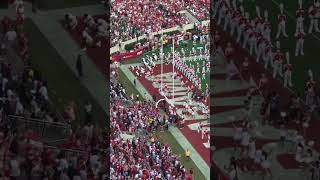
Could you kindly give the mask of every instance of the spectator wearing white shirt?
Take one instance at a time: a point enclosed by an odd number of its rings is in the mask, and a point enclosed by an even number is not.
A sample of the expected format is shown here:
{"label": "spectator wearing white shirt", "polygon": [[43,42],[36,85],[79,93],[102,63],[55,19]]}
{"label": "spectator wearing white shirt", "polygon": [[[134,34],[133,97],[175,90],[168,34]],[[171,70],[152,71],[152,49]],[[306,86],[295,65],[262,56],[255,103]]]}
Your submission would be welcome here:
{"label": "spectator wearing white shirt", "polygon": [[42,84],[39,90],[39,92],[46,101],[48,101],[49,100],[47,88],[45,84]]}
{"label": "spectator wearing white shirt", "polygon": [[5,39],[10,43],[11,43],[16,40],[17,36],[17,34],[15,30],[9,30],[5,35]]}
{"label": "spectator wearing white shirt", "polygon": [[86,120],[89,121],[91,120],[92,116],[92,105],[88,100],[86,104],[85,105]]}
{"label": "spectator wearing white shirt", "polygon": [[21,173],[20,168],[20,164],[18,158],[16,156],[12,156],[14,157],[10,160],[10,164],[11,172],[10,177],[13,179],[15,179],[19,177]]}
{"label": "spectator wearing white shirt", "polygon": [[76,28],[78,24],[77,18],[73,15],[70,13],[69,13],[65,15],[65,18],[68,28],[72,29],[72,30]]}
{"label": "spectator wearing white shirt", "polygon": [[16,108],[15,115],[20,116],[24,114],[24,108],[22,104],[23,103],[21,103],[19,98],[17,98]]}

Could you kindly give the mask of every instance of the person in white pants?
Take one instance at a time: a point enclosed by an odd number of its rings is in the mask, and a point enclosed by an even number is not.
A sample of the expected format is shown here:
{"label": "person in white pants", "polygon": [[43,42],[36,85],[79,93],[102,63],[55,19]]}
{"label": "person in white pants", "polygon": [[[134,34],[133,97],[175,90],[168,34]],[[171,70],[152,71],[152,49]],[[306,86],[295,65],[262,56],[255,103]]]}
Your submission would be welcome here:
{"label": "person in white pants", "polygon": [[263,33],[263,23],[264,21],[262,17],[261,16],[260,9],[257,5],[256,7],[257,18],[256,16],[255,21],[257,32],[262,33]]}
{"label": "person in white pants", "polygon": [[290,65],[289,52],[286,53],[286,58],[287,62],[284,66],[284,87],[292,87],[292,72],[293,68],[291,64]]}
{"label": "person in white pants", "polygon": [[279,6],[280,10],[280,14],[278,16],[278,31],[276,37],[276,39],[278,39],[281,33],[284,37],[288,37],[288,36],[286,32],[286,26],[287,16],[284,14],[283,9],[283,7],[284,9],[283,4],[280,4]]}
{"label": "person in white pants", "polygon": [[239,74],[239,70],[238,69],[234,63],[233,60],[229,60],[231,61],[227,64],[227,76],[226,80],[229,80],[233,77]]}
{"label": "person in white pants", "polygon": [[231,22],[231,26],[230,35],[233,36],[235,30],[237,25],[239,24],[239,21],[241,16],[241,12],[240,10],[237,10],[233,11],[233,14]]}
{"label": "person in white pants", "polygon": [[265,56],[263,57],[264,63],[265,61],[264,67],[267,68],[268,68],[268,67],[270,63],[272,68],[273,66],[273,59],[274,55],[273,48],[271,44],[272,43],[269,43],[266,48]]}
{"label": "person in white pants", "polygon": [[319,7],[320,3],[318,2],[314,2],[314,4],[310,6],[310,7],[308,11],[309,16],[310,20],[309,30],[308,32],[309,34],[313,33],[314,28],[316,32],[320,32],[318,25],[319,11]]}
{"label": "person in white pants", "polygon": [[298,18],[297,16],[296,23],[296,32],[303,31],[304,31],[304,17],[300,16]]}
{"label": "person in white pants", "polygon": [[267,40],[261,37],[258,41],[257,43],[258,45],[257,53],[256,58],[256,62],[259,62],[261,57],[264,57],[265,56],[266,48],[267,43],[266,42]]}
{"label": "person in white pants", "polygon": [[271,41],[271,32],[272,26],[268,19],[268,11],[265,11],[264,14],[264,21],[263,25],[264,29],[263,30],[263,34],[264,38],[265,38],[269,41]]}
{"label": "person in white pants", "polygon": [[246,25],[249,21],[249,13],[245,13],[245,17],[241,17],[240,20],[238,27],[238,33],[237,42],[240,42],[241,36],[243,33],[243,31]]}
{"label": "person in white pants", "polygon": [[220,5],[218,19],[217,24],[220,25],[222,21],[222,19],[226,18],[225,17],[225,14],[227,10],[227,5],[226,1],[222,1]]}
{"label": "person in white pants", "polygon": [[283,56],[283,55],[280,50],[277,50],[274,56],[273,69],[273,78],[274,78],[278,75],[282,76],[281,77],[283,76],[282,72]]}
{"label": "person in white pants", "polygon": [[256,37],[257,33],[257,31],[256,33],[254,29],[250,35],[249,46],[249,51],[252,56],[254,50],[256,50],[256,47],[255,49],[257,42],[257,35]]}
{"label": "person in white pants", "polygon": [[296,17],[304,17],[305,15],[305,11],[302,5],[302,0],[298,0],[299,7],[296,11]]}
{"label": "person in white pants", "polygon": [[299,0],[299,7],[296,11],[296,32],[298,32],[302,30],[304,33],[304,18],[305,12],[302,6],[302,0]]}
{"label": "person in white pants", "polygon": [[230,8],[228,8],[226,12],[225,20],[223,30],[226,31],[228,26],[229,24],[231,28],[232,25],[231,22],[232,24],[232,9]]}
{"label": "person in white pants", "polygon": [[302,31],[298,31],[300,32],[295,33],[295,37],[297,38],[296,45],[295,56],[299,56],[300,55],[304,56],[304,43],[305,33]]}

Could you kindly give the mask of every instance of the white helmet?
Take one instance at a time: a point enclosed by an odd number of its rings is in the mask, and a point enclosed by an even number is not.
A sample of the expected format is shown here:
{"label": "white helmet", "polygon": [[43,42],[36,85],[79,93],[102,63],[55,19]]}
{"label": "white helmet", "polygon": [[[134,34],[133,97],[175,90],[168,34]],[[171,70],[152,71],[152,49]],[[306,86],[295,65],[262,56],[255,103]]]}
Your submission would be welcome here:
{"label": "white helmet", "polygon": [[279,6],[281,14],[282,13],[283,13],[284,4],[283,6],[282,2]]}
{"label": "white helmet", "polygon": [[260,9],[259,6],[256,6],[256,12],[258,17],[261,17]]}
{"label": "white helmet", "polygon": [[249,13],[247,11],[245,14],[245,18],[248,19],[250,18]]}
{"label": "white helmet", "polygon": [[299,7],[302,8],[302,0],[298,0]]}
{"label": "white helmet", "polygon": [[280,49],[280,41],[277,41],[276,44],[276,48],[279,49]]}
{"label": "white helmet", "polygon": [[264,12],[264,17],[267,21],[268,17],[268,11],[266,9]]}
{"label": "white helmet", "polygon": [[290,53],[288,52],[286,52],[285,56],[286,54],[286,57],[287,63],[290,64]]}

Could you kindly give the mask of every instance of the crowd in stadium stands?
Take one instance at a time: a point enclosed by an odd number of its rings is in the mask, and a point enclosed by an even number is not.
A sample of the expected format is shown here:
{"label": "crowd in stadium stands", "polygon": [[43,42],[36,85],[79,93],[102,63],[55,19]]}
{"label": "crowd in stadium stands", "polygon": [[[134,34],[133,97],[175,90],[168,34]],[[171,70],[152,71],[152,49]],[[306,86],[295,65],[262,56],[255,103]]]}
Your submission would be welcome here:
{"label": "crowd in stadium stands", "polygon": [[116,83],[110,82],[110,96],[112,99],[116,99],[127,100],[126,94],[125,93],[125,89],[120,83]]}
{"label": "crowd in stadium stands", "polygon": [[[139,101],[133,97],[127,99],[126,103],[115,98],[111,97],[112,104],[110,108],[110,122],[111,130],[110,157],[111,167],[110,171],[111,175],[110,179],[126,179],[130,178],[139,179],[191,179],[193,173],[192,168],[188,173],[185,167],[181,164],[178,157],[172,153],[169,146],[160,142],[161,141],[151,134],[158,130],[167,128],[170,123],[172,123],[172,118],[166,118],[161,115],[158,108],[155,107],[154,103],[143,101]],[[124,139],[124,134],[134,135],[133,139]],[[115,86],[111,85],[111,91],[119,92]],[[123,95],[124,97],[128,97],[127,95]]]}
{"label": "crowd in stadium stands", "polygon": [[209,20],[210,15],[209,10],[210,12],[210,3],[207,3],[202,0],[182,0],[183,3],[184,1],[184,6],[199,20]]}
{"label": "crowd in stadium stands", "polygon": [[[75,180],[88,179],[103,179],[106,177],[107,169],[105,169],[107,163],[105,158],[107,157],[106,152],[101,152],[101,149],[105,149],[106,146],[101,147],[101,142],[106,140],[94,130],[90,129],[85,126],[78,133],[74,140],[75,145],[74,146],[84,144],[86,150],[82,151],[68,147],[69,149],[65,150],[60,147],[55,148],[46,146],[40,139],[39,135],[30,130],[18,128],[17,130],[10,120],[3,118],[0,124],[1,128],[0,133],[0,142],[1,146],[0,151],[0,158],[1,162],[0,167],[4,170],[0,172],[0,177],[4,179],[20,179],[24,177],[28,179],[61,179],[66,180],[71,179]],[[95,138],[92,137],[98,137],[101,139]]]}
{"label": "crowd in stadium stands", "polygon": [[158,32],[162,29],[166,29],[174,27],[185,24],[192,23],[182,14],[177,13],[182,10],[189,9],[199,20],[203,20],[208,19],[209,15],[209,4],[203,2],[199,0],[187,0],[171,1],[167,0],[163,1],[127,1],[117,0],[112,3],[111,26],[111,41],[112,39],[111,45],[114,46],[118,43],[127,40],[133,39],[144,34],[154,32]]}
{"label": "crowd in stadium stands", "polygon": [[162,29],[166,29],[185,24],[192,23],[182,14],[177,13],[185,8],[189,9],[199,20],[204,20],[208,18],[209,10],[207,4],[199,0],[193,1],[186,1],[182,0],[178,1],[156,1],[152,2],[138,1],[128,1],[116,0],[112,2],[112,11],[109,26],[107,16],[96,16],[94,17],[88,14],[85,14],[81,17],[77,17],[69,13],[64,16],[64,23],[69,30],[74,31],[79,31],[83,42],[82,47],[101,47],[101,43],[104,43],[108,37],[108,33],[110,29],[111,47],[115,46],[124,41],[136,38],[144,34],[148,34],[152,32],[158,32]]}
{"label": "crowd in stadium stands", "polygon": [[81,17],[77,17],[71,14],[72,13],[66,13],[64,19],[64,24],[71,32],[75,32],[81,35],[81,45],[83,48],[90,47],[101,47],[102,43],[107,44],[109,36],[110,25],[108,23],[108,19],[106,16],[94,17],[88,14],[85,14]]}
{"label": "crowd in stadium stands", "polygon": [[[50,108],[50,99],[48,92],[46,79],[42,76],[40,72],[30,66],[29,57],[28,39],[22,30],[23,20],[19,19],[13,20],[9,17],[4,17],[1,21],[1,41],[0,58],[1,62],[0,67],[0,147],[0,179],[39,179],[46,180],[56,179],[67,180],[71,179],[75,180],[92,179],[106,179],[108,170],[105,169],[107,162],[107,151],[108,145],[105,140],[106,134],[100,127],[96,127],[92,122],[92,106],[88,101],[85,106],[86,123],[78,127],[72,127],[67,131],[68,137],[65,143],[56,147],[51,147],[44,143],[39,132],[27,128],[23,125],[9,117],[11,115],[19,116],[23,119],[33,118],[45,122],[56,122],[65,123],[65,127],[77,118],[74,111],[74,103],[70,103],[63,114],[61,122],[58,114]],[[20,64],[22,64],[21,72],[17,72],[19,68],[16,67],[19,63],[12,63],[20,59],[13,60],[14,56],[8,54],[10,52],[17,53],[22,60]],[[21,16],[18,12],[17,17]]]}
{"label": "crowd in stadium stands", "polygon": [[118,43],[127,40],[133,39],[137,36],[143,35],[145,33],[157,32],[163,29],[167,29],[172,27],[176,27],[177,25],[188,24],[189,22],[186,17],[178,13],[182,5],[181,1],[171,1],[167,0],[163,1],[134,1],[132,0],[128,1],[116,0],[112,3],[111,26],[111,41],[112,39],[111,45],[113,46]]}

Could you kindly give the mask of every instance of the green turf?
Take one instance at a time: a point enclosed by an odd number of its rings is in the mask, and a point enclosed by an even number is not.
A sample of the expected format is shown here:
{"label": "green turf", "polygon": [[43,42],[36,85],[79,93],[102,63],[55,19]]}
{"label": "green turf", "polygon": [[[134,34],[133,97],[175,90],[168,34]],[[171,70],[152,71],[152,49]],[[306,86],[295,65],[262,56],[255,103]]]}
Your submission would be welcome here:
{"label": "green turf", "polygon": [[[195,61],[189,61],[188,59],[186,63],[188,67],[195,69],[196,72],[196,67],[200,66],[200,72],[195,74],[198,75],[196,76],[200,79],[201,79],[201,84],[201,90],[204,92],[206,88],[206,84],[210,81],[208,80],[209,78],[209,73],[205,73],[205,77],[206,78],[202,79],[201,78],[202,78],[202,74],[200,73],[202,71],[202,67],[206,65],[205,63],[206,61],[205,59],[201,59],[200,61],[198,60],[194,62]],[[199,65],[197,65],[195,64],[199,63]]]}
{"label": "green turf", "polygon": [[98,4],[102,1],[98,0],[36,0],[37,5],[39,9],[44,10],[61,9],[65,8],[69,8],[83,6],[89,5]]}
{"label": "green turf", "polygon": [[[185,154],[183,149],[171,134],[170,132],[166,131],[163,132],[158,132],[157,134],[162,143],[164,143],[169,144],[174,154],[181,155]],[[140,96],[142,101],[143,99],[141,95],[134,86],[129,80],[125,74],[120,69],[119,76],[120,76],[119,79],[120,83],[124,86],[128,95],[134,94],[135,95],[139,94],[139,98]],[[190,168],[193,168],[194,174],[194,179],[196,180],[200,180],[205,179],[205,178],[201,172],[192,160],[189,161],[185,158],[181,157],[180,159],[182,163],[186,168],[188,170],[190,170]]]}
{"label": "green turf", "polygon": [[[127,64],[142,63],[142,58],[146,58],[147,55],[150,56],[154,53],[159,54],[160,49],[156,49],[145,53],[141,56],[135,59],[127,61],[123,61],[123,64]],[[202,82],[201,88],[203,92],[204,92],[206,88],[206,84],[208,81],[209,77],[209,73],[206,73],[206,78],[200,81]],[[187,50],[185,47],[185,51],[188,55],[189,50],[191,52],[193,44],[192,45],[192,41],[187,41],[188,45],[188,46]],[[172,45],[169,45],[165,47],[164,48],[163,50],[165,54],[169,53],[171,50]],[[192,62],[189,61],[187,64],[193,67],[194,67],[197,62],[199,62],[200,61]],[[195,45],[195,49],[197,49],[197,47],[204,47],[202,44],[198,43]],[[182,48],[181,45],[179,48],[175,49],[176,51],[180,53]],[[198,74],[198,76],[200,79],[201,74]],[[200,63],[200,65],[203,65],[203,64]],[[202,66],[201,67],[200,71],[201,69],[202,71]]]}
{"label": "green turf", "polygon": [[[319,78],[320,69],[318,68],[320,65],[320,61],[318,61],[318,57],[320,41],[320,33],[307,34],[305,39],[304,48],[305,56],[294,57],[296,40],[294,36],[296,24],[295,13],[298,7],[298,1],[286,0],[268,0],[270,1],[262,0],[255,0],[255,3],[245,3],[245,10],[250,12],[250,17],[253,18],[256,16],[255,5],[260,6],[262,16],[265,9],[269,14],[269,20],[273,26],[272,36],[275,43],[275,38],[277,31],[277,16],[280,12],[279,8],[277,3],[284,3],[284,9],[289,13],[291,17],[287,14],[288,19],[287,26],[287,33],[290,37],[288,38],[281,37],[280,40],[281,44],[281,48],[285,54],[288,50],[290,53],[290,61],[294,68],[292,80],[296,90],[303,94],[304,90],[306,81],[308,78],[307,70],[312,69],[315,79]],[[309,6],[314,1],[303,1],[304,5],[305,12],[307,13]],[[305,23],[304,28],[307,33],[309,26],[309,20],[308,16],[305,16]],[[319,37],[319,40],[314,37],[315,36]]]}
{"label": "green turf", "polygon": [[93,107],[93,115],[94,121],[98,126],[106,127],[107,123],[107,118],[106,114],[91,95],[87,88],[83,86],[68,66],[64,62],[62,58],[51,45],[48,41],[31,20],[27,19],[25,22],[25,31],[28,35],[30,41],[31,59],[32,66],[39,70],[44,75],[48,82],[48,88],[50,97],[59,110],[62,112],[66,104],[73,100],[76,104],[76,109],[77,123],[82,123],[84,119],[84,105],[88,99],[92,103]]}
{"label": "green turf", "polygon": [[132,84],[128,78],[122,70],[119,70],[119,76],[120,82],[126,90],[126,92],[130,97],[132,93],[135,98],[138,94],[139,95],[139,99],[142,100],[143,100],[143,96],[140,93]]}
{"label": "green turf", "polygon": [[196,180],[204,180],[206,179],[198,168],[197,169],[195,164],[192,160],[188,160],[184,155],[185,155],[185,151],[180,145],[179,146],[177,141],[170,132],[158,132],[157,135],[160,140],[164,143],[169,144],[173,153],[181,157],[179,158],[181,162],[185,167],[188,172],[192,167],[194,174],[193,179]]}

